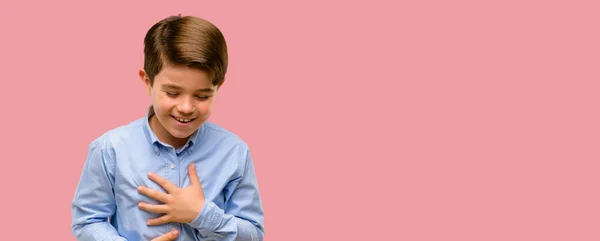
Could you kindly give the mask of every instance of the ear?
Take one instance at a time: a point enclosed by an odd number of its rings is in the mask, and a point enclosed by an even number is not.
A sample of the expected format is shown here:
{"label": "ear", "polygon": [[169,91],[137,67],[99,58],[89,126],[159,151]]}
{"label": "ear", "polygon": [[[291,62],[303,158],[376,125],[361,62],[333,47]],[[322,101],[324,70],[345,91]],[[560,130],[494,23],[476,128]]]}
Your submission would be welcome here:
{"label": "ear", "polygon": [[149,77],[148,76],[144,70],[143,68],[139,70],[138,74],[140,78],[144,84],[145,87],[148,95],[150,95],[152,86],[151,86]]}

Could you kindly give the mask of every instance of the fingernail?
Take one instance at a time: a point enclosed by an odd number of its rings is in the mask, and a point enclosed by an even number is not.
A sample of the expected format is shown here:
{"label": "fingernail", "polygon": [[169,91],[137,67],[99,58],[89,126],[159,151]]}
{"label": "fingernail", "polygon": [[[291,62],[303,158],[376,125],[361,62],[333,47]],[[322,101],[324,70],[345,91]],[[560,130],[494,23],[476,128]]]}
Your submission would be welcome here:
{"label": "fingernail", "polygon": [[139,191],[143,190],[142,189],[142,187],[140,186],[136,189]]}

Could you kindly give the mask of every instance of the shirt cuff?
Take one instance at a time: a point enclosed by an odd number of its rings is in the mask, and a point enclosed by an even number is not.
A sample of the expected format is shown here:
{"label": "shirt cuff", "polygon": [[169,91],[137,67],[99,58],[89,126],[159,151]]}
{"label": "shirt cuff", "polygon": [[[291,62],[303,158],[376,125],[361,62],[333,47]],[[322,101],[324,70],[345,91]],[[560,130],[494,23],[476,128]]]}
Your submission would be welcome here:
{"label": "shirt cuff", "polygon": [[223,218],[224,214],[224,210],[218,207],[215,203],[208,200],[205,200],[202,210],[199,214],[193,221],[188,224],[197,229],[207,230],[212,232],[216,231],[220,224]]}

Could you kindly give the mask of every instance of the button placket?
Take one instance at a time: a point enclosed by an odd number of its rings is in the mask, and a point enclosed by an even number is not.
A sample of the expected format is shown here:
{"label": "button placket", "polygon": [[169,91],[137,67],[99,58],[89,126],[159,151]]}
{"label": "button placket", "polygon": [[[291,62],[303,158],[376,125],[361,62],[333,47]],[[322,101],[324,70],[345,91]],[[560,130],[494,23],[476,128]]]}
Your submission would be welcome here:
{"label": "button placket", "polygon": [[189,182],[188,171],[188,167],[190,163],[188,161],[191,153],[188,148],[187,150],[181,152],[181,156],[180,154],[178,158],[179,165],[181,165],[181,167],[178,173],[178,174],[181,178],[180,179],[180,185],[183,186],[189,185],[188,180]]}
{"label": "button placket", "polygon": [[169,178],[172,183],[177,186],[180,187],[180,183],[179,178],[180,180],[180,175],[177,166],[177,155],[175,149],[170,149],[169,155],[170,157],[167,164],[167,169],[170,174],[170,178]]}

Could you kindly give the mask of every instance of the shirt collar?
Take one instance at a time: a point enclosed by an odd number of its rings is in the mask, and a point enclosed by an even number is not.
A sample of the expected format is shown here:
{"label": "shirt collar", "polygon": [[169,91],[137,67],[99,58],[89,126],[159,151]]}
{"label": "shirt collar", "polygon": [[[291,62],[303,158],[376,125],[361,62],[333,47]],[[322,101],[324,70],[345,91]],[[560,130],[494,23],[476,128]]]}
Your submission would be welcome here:
{"label": "shirt collar", "polygon": [[[150,123],[149,122],[151,117],[155,114],[153,107],[154,106],[150,106],[147,110],[143,123],[144,131],[148,140],[150,144],[154,147],[155,151],[158,151],[158,147],[157,144],[164,145],[162,146],[167,146],[167,144],[160,141],[154,132],[150,127]],[[198,141],[199,132],[200,133],[204,127],[203,123],[190,137],[184,146],[176,151],[179,152],[189,147],[190,152],[194,147]]]}

